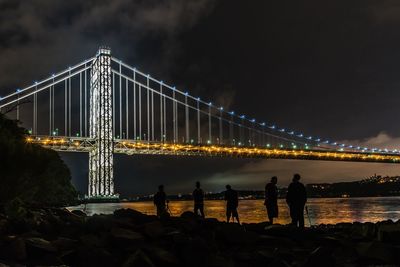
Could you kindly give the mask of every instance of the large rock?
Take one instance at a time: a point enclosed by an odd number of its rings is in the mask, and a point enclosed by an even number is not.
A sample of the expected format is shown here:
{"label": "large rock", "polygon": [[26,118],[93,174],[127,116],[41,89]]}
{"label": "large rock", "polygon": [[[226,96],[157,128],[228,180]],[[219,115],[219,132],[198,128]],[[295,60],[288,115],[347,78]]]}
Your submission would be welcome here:
{"label": "large rock", "polygon": [[81,210],[72,210],[71,213],[80,217],[86,217],[87,215],[86,213]]}
{"label": "large rock", "polygon": [[118,261],[120,261],[119,257],[113,256],[110,252],[103,248],[98,248],[82,246],[75,250],[68,253],[63,254],[62,259],[65,264],[69,266],[119,266]]}
{"label": "large rock", "polygon": [[51,244],[51,242],[41,238],[26,238],[27,261],[29,266],[58,266],[62,264],[62,260],[58,258],[57,248]]}
{"label": "large rock", "polygon": [[84,223],[84,217],[71,212],[69,210],[65,209],[57,209],[53,211],[55,215],[59,217],[64,223],[66,223],[79,226],[80,225]]}
{"label": "large rock", "polygon": [[96,215],[98,214],[88,217],[88,218],[85,225],[86,226],[86,230],[93,233],[97,233],[101,232],[110,231],[113,226],[113,220],[112,216],[106,215]]}
{"label": "large rock", "polygon": [[87,247],[91,247],[102,248],[107,246],[107,241],[104,235],[86,234],[87,235],[83,235],[79,238],[82,244]]}
{"label": "large rock", "polygon": [[59,251],[70,250],[74,249],[78,243],[78,241],[76,240],[71,239],[62,237],[59,237],[55,240],[54,240],[51,242],[53,246],[55,246]]}
{"label": "large rock", "polygon": [[328,248],[324,247],[319,247],[312,252],[304,265],[304,267],[322,267],[320,266],[327,267],[332,267],[336,266],[335,263],[335,259],[332,254],[332,250]]}
{"label": "large rock", "polygon": [[117,241],[128,242],[140,242],[144,240],[144,236],[140,233],[135,232],[127,229],[114,227],[116,228],[112,228],[111,233],[111,237]]}
{"label": "large rock", "polygon": [[153,247],[147,248],[151,257],[157,265],[157,266],[161,266],[165,267],[170,266],[176,266],[179,262],[178,258],[173,254],[171,252],[160,247],[155,246]]}
{"label": "large rock", "polygon": [[160,221],[152,221],[154,222],[150,222],[143,225],[144,229],[144,233],[151,238],[155,239],[160,237],[164,235],[165,234],[165,230],[163,226]]}
{"label": "large rock", "polygon": [[130,255],[124,263],[123,262],[123,267],[155,267],[154,263],[152,261],[142,250],[138,249],[134,254]]}
{"label": "large rock", "polygon": [[19,261],[22,261],[26,259],[27,255],[26,246],[25,241],[21,238],[15,238],[15,240],[11,242],[10,246],[9,247],[10,255],[9,255],[10,257]]}
{"label": "large rock", "polygon": [[378,240],[384,242],[392,243],[396,244],[400,244],[400,225],[398,224],[380,224],[377,226],[378,230]]}
{"label": "large rock", "polygon": [[243,227],[238,224],[230,223],[224,223],[223,225],[222,223],[216,233],[218,241],[219,240],[220,240],[229,245],[247,245],[254,244],[259,238],[259,237],[256,233],[248,231],[246,231]]}
{"label": "large rock", "polygon": [[57,252],[57,251],[56,247],[53,246],[51,242],[41,238],[34,237],[32,238],[28,238],[24,241],[26,241],[26,244],[29,250],[33,251],[48,252],[53,253]]}
{"label": "large rock", "polygon": [[361,242],[357,244],[356,249],[360,257],[362,262],[367,262],[371,264],[399,264],[399,258],[400,260],[399,253],[400,253],[399,249],[384,243],[376,241],[370,242]]}

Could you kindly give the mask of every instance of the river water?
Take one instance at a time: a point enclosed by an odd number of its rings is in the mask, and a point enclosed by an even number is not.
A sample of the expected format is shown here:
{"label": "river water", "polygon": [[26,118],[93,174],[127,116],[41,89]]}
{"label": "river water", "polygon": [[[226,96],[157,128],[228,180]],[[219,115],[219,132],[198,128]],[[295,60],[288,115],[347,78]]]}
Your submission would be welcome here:
{"label": "river water", "polygon": [[[375,197],[371,198],[327,198],[309,199],[307,205],[309,213],[309,217],[305,216],[306,225],[313,224],[333,224],[341,222],[376,222],[390,219],[394,221],[400,219],[400,197]],[[68,209],[76,209],[85,210],[88,215],[99,214],[111,214],[114,210],[122,208],[131,208],[146,214],[155,214],[155,208],[152,202],[126,202],[124,203],[112,203],[90,204],[71,207]],[[241,222],[252,223],[267,221],[266,210],[262,200],[240,200],[238,210]],[[225,202],[222,200],[210,200],[205,202],[205,211],[206,217],[211,217],[216,218],[221,221],[225,221]],[[191,211],[193,208],[193,201],[170,201],[169,208],[173,216],[178,216],[185,211]],[[290,222],[288,207],[283,199],[278,200],[279,212],[279,216],[275,223],[286,224]]]}

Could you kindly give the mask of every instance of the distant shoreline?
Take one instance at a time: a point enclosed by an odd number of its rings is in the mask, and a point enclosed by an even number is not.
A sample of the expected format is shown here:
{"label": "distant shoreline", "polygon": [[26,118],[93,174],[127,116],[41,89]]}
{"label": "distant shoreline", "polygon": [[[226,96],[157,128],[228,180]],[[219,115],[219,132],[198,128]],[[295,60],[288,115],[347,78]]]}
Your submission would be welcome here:
{"label": "distant shoreline", "polygon": [[[310,197],[307,199],[351,199],[370,198],[400,198],[400,194],[395,196],[359,196],[351,197],[353,196],[345,197]],[[151,199],[142,199],[138,200],[127,200],[129,201],[120,200],[121,203],[126,203],[145,202],[149,202],[154,201]],[[174,199],[168,199],[171,201],[192,201],[192,199],[172,198]],[[255,200],[264,200],[264,198],[242,198],[244,199],[239,199],[240,201]],[[222,199],[205,199],[205,201],[206,201],[224,200]],[[286,199],[283,197],[281,197],[277,199]]]}

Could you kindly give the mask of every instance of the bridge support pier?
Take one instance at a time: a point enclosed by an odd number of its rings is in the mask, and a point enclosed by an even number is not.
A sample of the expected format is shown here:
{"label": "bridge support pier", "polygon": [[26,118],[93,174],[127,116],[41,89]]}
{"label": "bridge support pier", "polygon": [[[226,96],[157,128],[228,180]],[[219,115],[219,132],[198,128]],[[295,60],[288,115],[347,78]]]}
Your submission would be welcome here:
{"label": "bridge support pier", "polygon": [[90,121],[89,123],[90,137],[95,139],[95,146],[89,153],[89,175],[88,198],[92,200],[105,201],[118,199],[119,196],[115,194],[114,189],[113,164],[113,151],[114,141],[112,125],[113,125],[112,101],[111,66],[111,49],[101,47],[98,51],[95,58],[92,63],[90,86]]}

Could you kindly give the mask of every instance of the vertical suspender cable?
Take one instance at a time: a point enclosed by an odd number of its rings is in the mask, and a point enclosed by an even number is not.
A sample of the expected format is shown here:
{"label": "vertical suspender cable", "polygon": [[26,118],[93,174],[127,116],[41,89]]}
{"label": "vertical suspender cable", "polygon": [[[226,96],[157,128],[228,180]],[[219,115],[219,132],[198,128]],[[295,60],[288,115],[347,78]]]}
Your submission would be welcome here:
{"label": "vertical suspender cable", "polygon": [[212,138],[211,134],[212,136],[211,121],[211,104],[210,102],[208,111],[209,129],[209,138],[208,143],[212,144],[210,143],[212,143]]}
{"label": "vertical suspender cable", "polygon": [[200,102],[198,98],[197,100],[197,143],[200,144],[201,142],[201,137],[200,120]]}
{"label": "vertical suspender cable", "polygon": [[49,91],[49,136],[53,135],[52,134],[52,86],[50,86]]}
{"label": "vertical suspender cable", "polygon": [[120,138],[123,138],[122,115],[122,66],[120,62],[119,65],[119,123],[120,129],[119,134]]}
{"label": "vertical suspender cable", "polygon": [[139,107],[139,136],[140,138],[138,139],[142,140],[142,116],[141,99],[141,86],[139,83],[139,97],[138,101]]}
{"label": "vertical suspender cable", "polygon": [[37,86],[35,86],[35,92],[33,98],[34,103],[33,104],[33,127],[32,131],[35,136],[37,134],[36,125],[37,121],[36,123],[37,115],[36,117],[37,111],[37,95],[36,90],[37,92]]}
{"label": "vertical suspender cable", "polygon": [[234,139],[233,136],[233,112],[231,112],[231,115],[229,123],[229,142],[231,145],[235,145],[233,139]]}
{"label": "vertical suspender cable", "polygon": [[79,89],[80,87],[79,96],[79,103],[80,103],[79,107],[80,113],[79,117],[80,129],[79,135],[81,138],[82,134],[82,71],[80,74],[80,84]]}
{"label": "vertical suspender cable", "polygon": [[52,116],[52,125],[51,123],[52,127],[52,132],[54,132],[55,128],[55,90],[54,83],[54,79],[53,77],[52,84],[53,82],[52,95],[52,110],[51,108]]}
{"label": "vertical suspender cable", "polygon": [[154,131],[155,133],[154,124],[154,93],[155,92],[151,91],[151,118],[152,124],[151,128],[152,136],[152,141],[154,141]]}
{"label": "vertical suspender cable", "polygon": [[113,116],[112,114],[113,118],[113,135],[114,139],[116,137],[115,120],[115,73],[113,73],[112,80],[113,78],[112,85],[112,110]]}
{"label": "vertical suspender cable", "polygon": [[[85,137],[87,137],[87,123],[88,125],[87,118],[87,81],[87,70],[85,70],[84,83],[85,81],[84,92],[84,123],[85,133]],[[85,66],[86,68],[86,63]]]}
{"label": "vertical suspender cable", "polygon": [[219,124],[219,144],[222,144],[223,142],[223,134],[222,119],[222,106],[220,109]]}
{"label": "vertical suspender cable", "polygon": [[179,143],[179,135],[178,120],[178,101],[175,101],[175,128],[176,138],[175,138],[177,143]]}
{"label": "vertical suspender cable", "polygon": [[160,141],[162,142],[164,141],[163,134],[163,96],[162,81],[160,84]]}
{"label": "vertical suspender cable", "polygon": [[147,106],[147,137],[148,143],[150,140],[150,135],[151,137],[150,128],[150,100],[149,102],[150,95],[149,82],[149,78],[147,75],[147,88],[146,93],[147,103],[146,108]]}
{"label": "vertical suspender cable", "polygon": [[70,74],[71,76],[71,71],[69,71],[69,75],[68,82],[69,86],[68,87],[68,129],[69,127],[68,131],[70,137],[71,135],[71,129],[72,131],[71,126],[71,78]]}
{"label": "vertical suspender cable", "polygon": [[126,79],[126,83],[125,87],[126,93],[126,134],[125,139],[129,139],[129,90],[128,79]]}
{"label": "vertical suspender cable", "polygon": [[175,111],[176,113],[175,104],[175,88],[173,91],[173,141],[175,144],[176,140],[176,125],[175,127],[176,120],[176,116]]}
{"label": "vertical suspender cable", "polygon": [[134,140],[138,139],[137,138],[137,134],[136,119],[136,88],[136,73],[137,72],[133,71],[133,81],[134,79],[133,86],[133,100],[134,104],[133,106],[134,110],[133,114],[134,118]]}
{"label": "vertical suspender cable", "polygon": [[164,95],[163,100],[163,110],[164,108],[163,112],[164,120],[163,118],[164,123],[164,127],[163,128],[164,132],[163,134],[164,142],[166,141],[167,135],[166,123],[167,119],[166,114],[166,98]]}
{"label": "vertical suspender cable", "polygon": [[189,110],[187,98],[187,94],[185,94],[185,119],[186,135],[186,143],[189,143],[190,142],[189,137]]}
{"label": "vertical suspender cable", "polygon": [[68,120],[67,116],[68,112],[68,107],[67,103],[68,99],[67,84],[67,80],[65,80],[65,89],[64,87],[65,95],[65,115],[64,132],[65,136],[67,136],[67,128],[68,128],[67,126]]}

